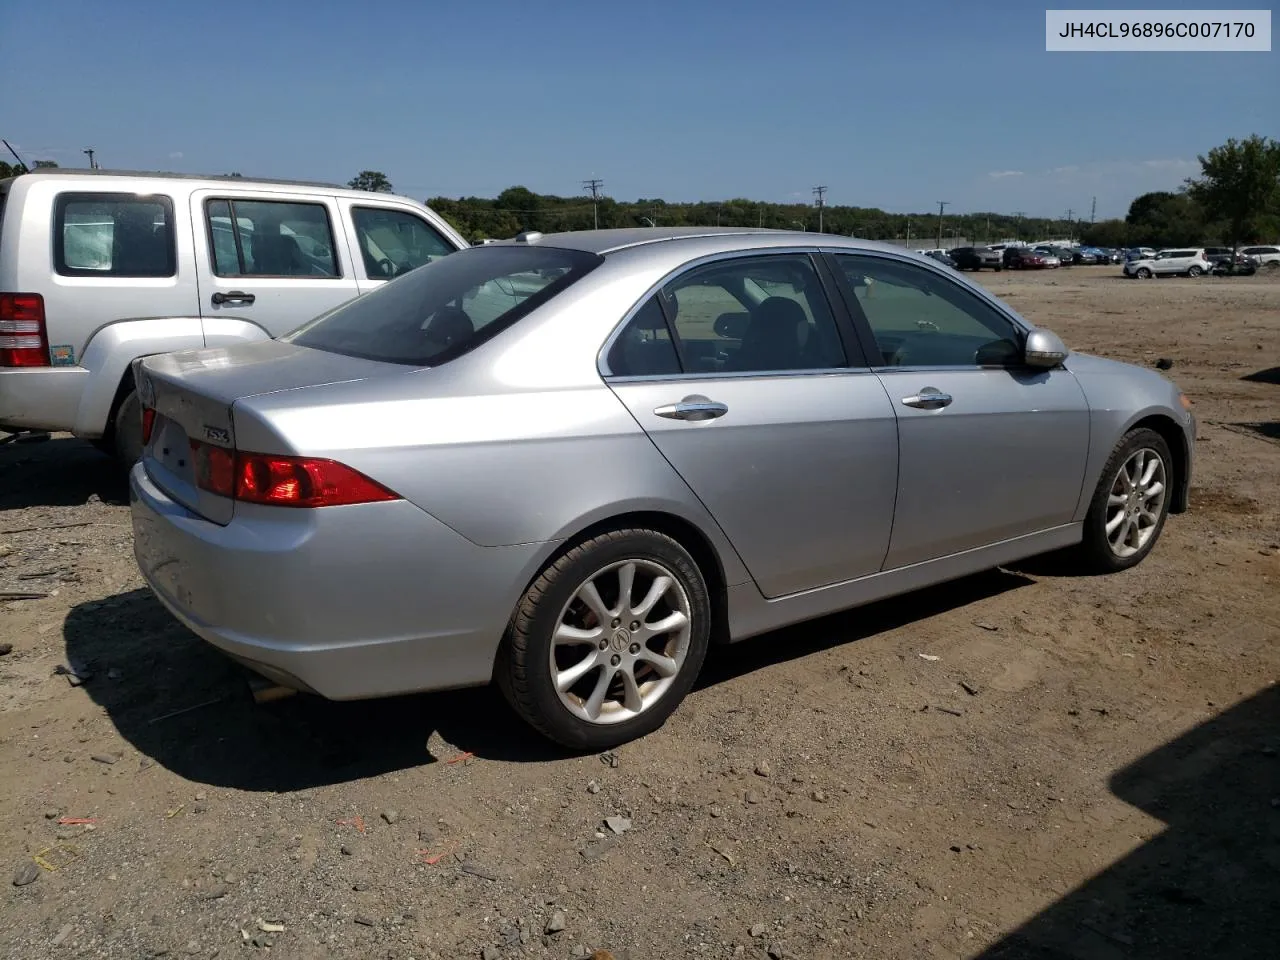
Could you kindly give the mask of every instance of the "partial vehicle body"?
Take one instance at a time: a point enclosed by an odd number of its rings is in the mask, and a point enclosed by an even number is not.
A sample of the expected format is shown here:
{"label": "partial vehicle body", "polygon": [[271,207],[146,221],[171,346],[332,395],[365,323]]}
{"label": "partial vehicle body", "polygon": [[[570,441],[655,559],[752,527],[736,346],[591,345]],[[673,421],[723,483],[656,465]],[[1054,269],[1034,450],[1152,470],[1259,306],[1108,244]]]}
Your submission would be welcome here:
{"label": "partial vehicle body", "polygon": [[1252,258],[1258,265],[1260,269],[1271,271],[1280,270],[1280,245],[1263,245],[1259,246],[1248,246],[1239,250],[1240,254]]}
{"label": "partial vehicle body", "polygon": [[933,250],[925,253],[925,255],[943,265],[955,269],[957,266],[956,261],[943,251]]}
{"label": "partial vehicle body", "polygon": [[655,730],[692,686],[708,648],[1043,552],[1070,547],[1089,570],[1124,570],[1149,554],[1169,513],[1186,509],[1196,426],[1185,397],[1156,371],[1075,353],[961,274],[898,247],[826,235],[664,227],[537,236],[472,248],[428,264],[275,340],[155,356],[135,362],[147,446],[130,477],[136,560],[164,604],[198,635],[276,682],[339,700],[498,682],[519,714],[548,737],[577,748],[600,748]]}
{"label": "partial vehicle body", "polygon": [[979,271],[984,268],[1000,271],[1003,267],[1002,252],[984,247],[960,247],[947,252],[955,263],[957,269]]}
{"label": "partial vehicle body", "polygon": [[0,181],[0,430],[66,431],[97,442],[130,463],[140,454],[139,417],[130,364],[141,355],[272,338],[417,266],[467,247],[465,241],[436,213],[409,198],[311,183],[51,168]]}

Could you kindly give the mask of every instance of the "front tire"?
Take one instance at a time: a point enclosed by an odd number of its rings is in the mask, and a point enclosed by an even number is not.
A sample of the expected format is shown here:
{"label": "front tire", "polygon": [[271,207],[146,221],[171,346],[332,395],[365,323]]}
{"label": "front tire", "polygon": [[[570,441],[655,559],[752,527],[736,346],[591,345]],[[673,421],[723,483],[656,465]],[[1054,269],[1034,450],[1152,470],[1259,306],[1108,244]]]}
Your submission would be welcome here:
{"label": "front tire", "polygon": [[1148,428],[1138,428],[1127,433],[1113,451],[1103,470],[1084,522],[1084,535],[1079,550],[1082,564],[1089,572],[1102,573],[1116,572],[1136,566],[1150,553],[1161,534],[1168,512],[1174,482],[1171,453],[1163,436]]}
{"label": "front tire", "polygon": [[1151,270],[1147,268],[1139,268],[1134,274],[1140,279],[1151,279],[1153,275]]}
{"label": "front tire", "polygon": [[711,608],[705,579],[690,554],[674,539],[657,531],[639,528],[602,533],[573,547],[546,568],[525,593],[513,617],[499,655],[495,676],[506,698],[522,718],[547,738],[574,750],[600,750],[616,746],[659,729],[690,690],[706,657],[711,627]]}
{"label": "front tire", "polygon": [[1190,278],[1198,278],[1203,272],[1201,268],[1197,266],[1193,266],[1188,269],[1187,276]]}

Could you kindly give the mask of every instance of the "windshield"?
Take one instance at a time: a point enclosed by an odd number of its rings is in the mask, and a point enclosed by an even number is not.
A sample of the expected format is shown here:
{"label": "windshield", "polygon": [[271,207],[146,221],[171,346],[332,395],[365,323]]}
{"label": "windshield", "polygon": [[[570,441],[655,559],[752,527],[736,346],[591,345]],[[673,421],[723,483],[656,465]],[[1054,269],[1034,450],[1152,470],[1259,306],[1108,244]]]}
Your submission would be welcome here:
{"label": "windshield", "polygon": [[360,358],[419,366],[439,364],[464,354],[563,291],[603,261],[601,256],[581,251],[550,247],[490,245],[462,251],[426,264],[315,319],[282,338],[285,342]]}

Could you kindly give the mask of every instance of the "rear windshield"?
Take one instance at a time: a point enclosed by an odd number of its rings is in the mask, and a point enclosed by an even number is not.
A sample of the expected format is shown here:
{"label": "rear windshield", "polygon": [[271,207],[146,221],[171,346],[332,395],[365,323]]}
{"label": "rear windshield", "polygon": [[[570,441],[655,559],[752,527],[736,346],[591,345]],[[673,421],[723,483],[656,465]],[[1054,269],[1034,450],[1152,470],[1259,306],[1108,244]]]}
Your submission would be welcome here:
{"label": "rear windshield", "polygon": [[459,252],[424,265],[303,325],[281,339],[299,345],[360,358],[418,366],[436,365],[466,353],[555,296],[600,264],[604,258],[588,252],[549,247],[488,245]]}

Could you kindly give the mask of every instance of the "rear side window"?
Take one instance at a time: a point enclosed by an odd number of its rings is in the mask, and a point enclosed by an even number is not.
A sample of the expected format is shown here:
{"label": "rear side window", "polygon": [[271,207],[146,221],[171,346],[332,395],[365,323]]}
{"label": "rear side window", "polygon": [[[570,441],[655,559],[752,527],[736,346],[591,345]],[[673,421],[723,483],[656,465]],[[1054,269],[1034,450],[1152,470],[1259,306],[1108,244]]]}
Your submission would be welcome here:
{"label": "rear side window", "polygon": [[224,277],[281,277],[323,279],[340,277],[334,247],[334,239],[327,208],[323,204],[229,199],[215,199],[206,202],[206,215],[215,274]]}
{"label": "rear side window", "polygon": [[602,257],[582,251],[528,246],[489,245],[461,251],[424,265],[305,324],[281,339],[303,346],[366,359],[418,366],[436,365],[466,353],[559,294],[604,261]]}
{"label": "rear side window", "polygon": [[63,193],[56,198],[54,213],[54,261],[57,272],[63,276],[170,277],[177,273],[172,200],[166,196],[113,193]]}

